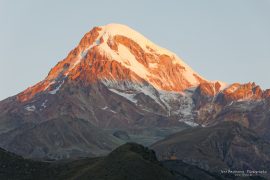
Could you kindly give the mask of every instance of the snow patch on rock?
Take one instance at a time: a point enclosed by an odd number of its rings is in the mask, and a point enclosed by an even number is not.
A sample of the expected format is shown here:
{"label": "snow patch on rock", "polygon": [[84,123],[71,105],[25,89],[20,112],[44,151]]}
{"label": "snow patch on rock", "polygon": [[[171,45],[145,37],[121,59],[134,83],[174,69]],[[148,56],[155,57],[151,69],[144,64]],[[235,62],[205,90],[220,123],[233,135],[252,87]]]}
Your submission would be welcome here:
{"label": "snow patch on rock", "polygon": [[158,64],[156,63],[149,63],[149,67],[154,69],[157,68],[158,68]]}
{"label": "snow patch on rock", "polygon": [[44,110],[47,106],[46,105],[47,101],[48,102],[47,98],[41,105],[41,106]]}
{"label": "snow patch on rock", "polygon": [[53,95],[57,93],[60,89],[63,84],[64,84],[64,79],[54,90],[50,91],[48,91],[50,92],[48,93]]}
{"label": "snow patch on rock", "polygon": [[108,107],[106,106],[100,109],[104,110],[108,109]]}
{"label": "snow patch on rock", "polygon": [[169,112],[169,115],[177,115],[181,116],[182,119],[188,120],[192,120],[194,119],[193,114],[194,103],[191,96],[189,96],[189,94],[177,92],[165,91],[161,91],[161,90],[157,92],[159,92],[161,101],[165,104]]}
{"label": "snow patch on rock", "polygon": [[200,125],[196,123],[191,121],[181,121],[179,122],[183,122],[188,125],[192,127],[195,127]]}
{"label": "snow patch on rock", "polygon": [[136,94],[131,94],[123,92],[121,92],[117,90],[113,89],[108,89],[111,91],[121,96],[134,103],[137,103],[137,100],[134,98]]}
{"label": "snow patch on rock", "polygon": [[25,105],[25,110],[32,112],[36,110],[36,109],[35,105],[27,105],[26,107]]}

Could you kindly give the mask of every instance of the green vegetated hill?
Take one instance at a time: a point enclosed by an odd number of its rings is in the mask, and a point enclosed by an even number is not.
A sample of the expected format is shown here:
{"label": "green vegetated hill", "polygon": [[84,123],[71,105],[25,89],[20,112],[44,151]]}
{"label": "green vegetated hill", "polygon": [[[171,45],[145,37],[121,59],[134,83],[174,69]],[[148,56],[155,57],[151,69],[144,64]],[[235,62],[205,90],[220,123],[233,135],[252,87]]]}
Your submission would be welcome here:
{"label": "green vegetated hill", "polygon": [[176,179],[175,175],[163,166],[156,158],[154,151],[137,144],[129,143],[121,146],[105,157],[95,158],[86,158],[74,161],[58,162],[48,163],[50,162],[39,162],[26,159],[1,149],[0,154],[0,179],[71,179],[106,179],[111,180],[132,179],[140,180],[149,179],[162,180],[166,179],[170,180]]}
{"label": "green vegetated hill", "polygon": [[[226,177],[222,176],[219,174],[210,172],[193,165],[188,164],[178,160],[158,161],[154,151],[141,145],[133,143],[127,143],[116,149],[107,156],[98,158],[88,158],[72,161],[41,162],[26,159],[1,149],[0,152],[0,179],[22,180],[25,179],[29,180],[34,179],[42,180],[43,179],[76,179],[107,180],[188,180],[192,179],[197,180],[206,179],[238,179],[232,176]],[[262,179],[264,178],[247,178],[245,179]]]}

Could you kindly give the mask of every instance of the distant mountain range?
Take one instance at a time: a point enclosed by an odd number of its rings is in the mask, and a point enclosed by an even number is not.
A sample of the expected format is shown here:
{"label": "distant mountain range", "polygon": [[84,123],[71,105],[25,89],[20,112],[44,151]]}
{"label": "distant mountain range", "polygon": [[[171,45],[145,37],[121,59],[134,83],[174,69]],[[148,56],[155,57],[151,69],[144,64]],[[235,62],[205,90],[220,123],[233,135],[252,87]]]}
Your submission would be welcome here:
{"label": "distant mountain range", "polygon": [[[228,84],[221,81],[209,81],[194,71],[175,54],[156,45],[139,33],[124,25],[116,24],[109,24],[105,26],[95,27],[82,38],[77,47],[70,52],[68,56],[51,69],[47,77],[35,85],[14,96],[0,102],[0,147],[26,158],[45,160],[76,159],[84,157],[90,157],[105,156],[119,146],[127,142],[134,142],[149,146],[156,150],[159,160],[166,160],[168,167],[175,163],[180,167],[189,166],[215,174],[221,168],[250,169],[263,168],[269,169],[270,157],[269,147],[270,133],[270,90],[263,90],[254,83],[242,84],[238,83]],[[170,170],[177,174],[180,170],[175,168]]]}

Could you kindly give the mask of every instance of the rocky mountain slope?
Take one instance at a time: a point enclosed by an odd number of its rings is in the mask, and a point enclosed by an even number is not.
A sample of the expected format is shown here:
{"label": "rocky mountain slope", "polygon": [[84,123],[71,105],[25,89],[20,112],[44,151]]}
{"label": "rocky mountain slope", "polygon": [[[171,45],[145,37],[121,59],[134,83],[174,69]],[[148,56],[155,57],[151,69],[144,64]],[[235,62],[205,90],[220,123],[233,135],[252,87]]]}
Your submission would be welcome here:
{"label": "rocky mountain slope", "polygon": [[197,113],[195,120],[199,124],[206,126],[213,125],[218,123],[222,121],[236,121],[240,123],[244,126],[253,130],[259,134],[262,137],[270,141],[270,132],[267,130],[270,126],[270,101],[269,90],[262,90],[259,86],[254,83],[249,83],[243,84],[235,83],[227,86],[223,88],[217,83],[201,83],[196,89],[192,96],[195,104],[195,108],[194,109]]}
{"label": "rocky mountain slope", "polygon": [[15,96],[6,99],[0,102],[0,147],[25,157],[51,159],[74,158],[82,156],[97,156],[107,154],[124,142],[133,141],[145,145],[149,145],[171,134],[193,126],[211,126],[222,121],[238,121],[244,126],[252,129],[265,139],[270,139],[269,127],[270,91],[262,89],[253,83],[243,84],[236,83],[231,85],[218,81],[208,81],[193,70],[176,55],[170,51],[156,45],[139,33],[124,25],[116,24],[110,24],[105,26],[95,27],[84,36],[76,47],[70,52],[66,58],[53,67],[45,79]]}
{"label": "rocky mountain slope", "polygon": [[262,176],[269,177],[270,161],[270,143],[262,139],[254,132],[235,122],[222,122],[217,125],[203,128],[201,127],[192,128],[172,135],[162,140],[157,142],[151,146],[156,152],[159,159],[162,160],[181,160],[189,164],[192,164],[208,171],[217,173],[223,170],[227,170],[227,169],[243,171],[252,170],[263,170],[267,172],[258,175]]}
{"label": "rocky mountain slope", "polygon": [[37,125],[30,123],[26,124],[21,127],[6,133],[3,133],[0,138],[1,145],[7,149],[16,149],[19,147],[19,154],[25,157],[34,157],[38,159],[46,158],[47,159],[70,159],[77,158],[83,156],[87,156],[89,157],[105,155],[113,149],[124,143],[122,140],[108,133],[103,130],[96,127],[87,121],[82,119],[75,119],[67,116],[63,116],[56,119],[51,119]]}

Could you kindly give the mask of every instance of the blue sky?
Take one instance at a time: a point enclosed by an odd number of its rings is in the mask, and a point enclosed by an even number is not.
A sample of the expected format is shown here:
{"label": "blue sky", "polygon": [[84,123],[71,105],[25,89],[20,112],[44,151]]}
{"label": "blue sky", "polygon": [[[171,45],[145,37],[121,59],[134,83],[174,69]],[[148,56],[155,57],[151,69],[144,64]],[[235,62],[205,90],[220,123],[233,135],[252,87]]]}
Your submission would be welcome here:
{"label": "blue sky", "polygon": [[85,33],[95,26],[111,23],[120,23],[125,24],[138,31],[160,46],[164,47],[176,53],[197,72],[209,80],[221,80],[229,83],[254,81],[264,88],[270,88],[269,68],[270,64],[270,0],[172,0],[168,1],[160,0],[138,0],[134,1],[120,0],[77,1],[51,0],[44,1],[28,0],[21,1],[17,0],[0,0],[0,21],[1,25],[0,42],[0,99],[14,95],[43,79],[56,63],[66,57],[69,51],[74,48]]}

